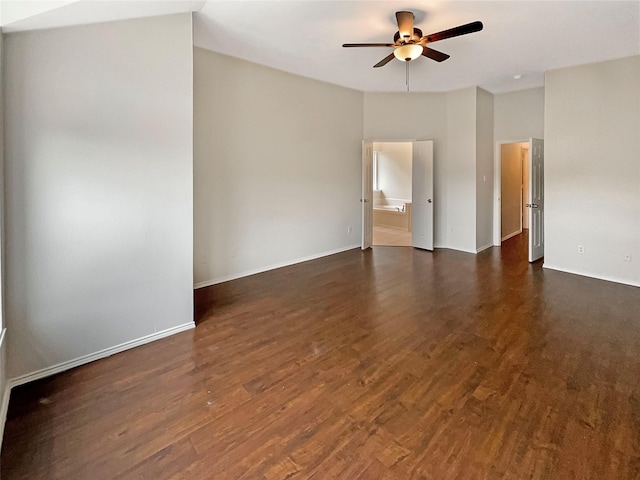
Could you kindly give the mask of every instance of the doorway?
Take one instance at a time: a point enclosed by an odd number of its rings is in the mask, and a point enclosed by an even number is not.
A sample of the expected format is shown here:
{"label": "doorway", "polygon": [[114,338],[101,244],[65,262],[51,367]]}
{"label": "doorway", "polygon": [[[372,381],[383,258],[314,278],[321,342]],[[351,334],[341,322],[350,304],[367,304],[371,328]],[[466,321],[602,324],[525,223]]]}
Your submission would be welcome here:
{"label": "doorway", "polygon": [[372,171],[373,213],[373,246],[411,246],[412,167],[412,142],[373,142],[373,167]]}
{"label": "doorway", "polygon": [[529,142],[505,143],[500,146],[501,169],[500,173],[501,185],[501,230],[500,237],[502,242],[522,233],[529,228],[526,204],[530,203],[527,196],[529,172],[528,156]]}
{"label": "doorway", "polygon": [[433,251],[433,141],[363,141],[362,174],[362,249],[364,250],[374,245],[410,246]]}
{"label": "doorway", "polygon": [[494,245],[498,246],[514,237],[523,236],[528,244],[528,260],[532,262],[544,257],[544,143],[542,139],[531,138],[527,140],[499,142],[496,146],[494,218]]}

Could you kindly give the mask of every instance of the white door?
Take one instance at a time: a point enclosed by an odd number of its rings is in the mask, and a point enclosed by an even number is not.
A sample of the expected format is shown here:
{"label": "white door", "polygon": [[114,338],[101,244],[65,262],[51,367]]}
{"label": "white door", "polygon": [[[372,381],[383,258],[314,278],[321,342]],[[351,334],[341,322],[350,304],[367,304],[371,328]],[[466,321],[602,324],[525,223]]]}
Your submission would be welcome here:
{"label": "white door", "polygon": [[412,243],[413,247],[429,250],[433,250],[433,141],[420,141],[413,143],[412,182],[412,205],[411,209]]}
{"label": "white door", "polygon": [[362,148],[362,195],[360,200],[362,209],[362,250],[368,249],[372,246],[373,230],[373,201],[372,203],[373,176],[372,172],[373,168],[373,142],[363,141]]}
{"label": "white door", "polygon": [[527,206],[530,211],[529,219],[530,223],[529,236],[529,263],[544,257],[544,140],[532,138],[529,143],[529,182],[530,202]]}

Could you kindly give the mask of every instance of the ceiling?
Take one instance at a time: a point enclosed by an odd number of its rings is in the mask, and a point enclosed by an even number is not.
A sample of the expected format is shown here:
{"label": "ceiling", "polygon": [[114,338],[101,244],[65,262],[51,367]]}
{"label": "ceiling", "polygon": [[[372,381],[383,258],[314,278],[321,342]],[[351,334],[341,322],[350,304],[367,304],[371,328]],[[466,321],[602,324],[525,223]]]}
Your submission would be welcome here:
{"label": "ceiling", "polygon": [[[194,45],[296,74],[363,91],[389,92],[406,91],[404,62],[394,60],[383,68],[373,69],[373,65],[392,51],[387,48],[341,48],[342,43],[392,42],[396,29],[395,10],[409,10],[415,12],[415,25],[428,34],[477,20],[484,22],[484,31],[441,41],[431,46],[452,56],[447,61],[440,63],[421,57],[409,65],[410,89],[416,92],[441,92],[477,85],[493,93],[501,93],[544,85],[544,71],[640,54],[640,0],[618,1],[555,1],[551,0],[523,1],[379,1],[303,0],[291,1],[147,0],[16,2],[3,0],[0,21],[7,32],[190,11],[195,11]],[[31,4],[25,14],[25,3]]]}

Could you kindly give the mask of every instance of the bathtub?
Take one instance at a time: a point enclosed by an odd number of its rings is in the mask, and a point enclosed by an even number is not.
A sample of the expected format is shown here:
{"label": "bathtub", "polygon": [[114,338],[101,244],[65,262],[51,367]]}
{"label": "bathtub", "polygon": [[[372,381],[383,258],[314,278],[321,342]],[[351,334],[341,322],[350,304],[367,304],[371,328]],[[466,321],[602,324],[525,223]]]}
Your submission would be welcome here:
{"label": "bathtub", "polygon": [[411,231],[411,202],[406,200],[389,198],[384,198],[379,202],[373,204],[373,222],[374,226],[382,226],[402,230]]}
{"label": "bathtub", "polygon": [[379,211],[383,211],[394,212],[403,213],[405,212],[407,207],[405,203],[401,204],[403,205],[382,205],[374,206],[374,209]]}

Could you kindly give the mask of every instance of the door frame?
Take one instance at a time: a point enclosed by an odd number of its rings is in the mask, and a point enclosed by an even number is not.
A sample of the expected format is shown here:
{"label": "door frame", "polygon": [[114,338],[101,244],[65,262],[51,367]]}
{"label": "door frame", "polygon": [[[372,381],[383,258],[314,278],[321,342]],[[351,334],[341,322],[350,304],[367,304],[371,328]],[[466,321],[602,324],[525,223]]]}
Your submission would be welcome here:
{"label": "door frame", "polygon": [[[530,142],[527,148],[521,146],[521,153],[520,151],[522,166],[522,180],[521,211],[521,230],[525,228],[530,228],[529,221],[531,212],[526,208],[526,204],[528,203],[530,195],[529,191],[530,175],[528,171],[530,167],[529,156],[529,150],[532,146]],[[524,154],[526,149],[527,154],[526,159]],[[525,172],[527,172],[526,178],[525,182]],[[528,193],[525,198],[524,193]],[[524,220],[526,215],[526,221]]]}
{"label": "door frame", "polygon": [[[494,187],[493,210],[493,245],[498,247],[502,245],[501,224],[501,168],[502,164],[501,155],[501,148],[503,144],[524,143],[531,144],[531,136],[530,138],[511,140],[497,141],[494,150]],[[522,212],[521,215],[521,228],[522,226]]]}

